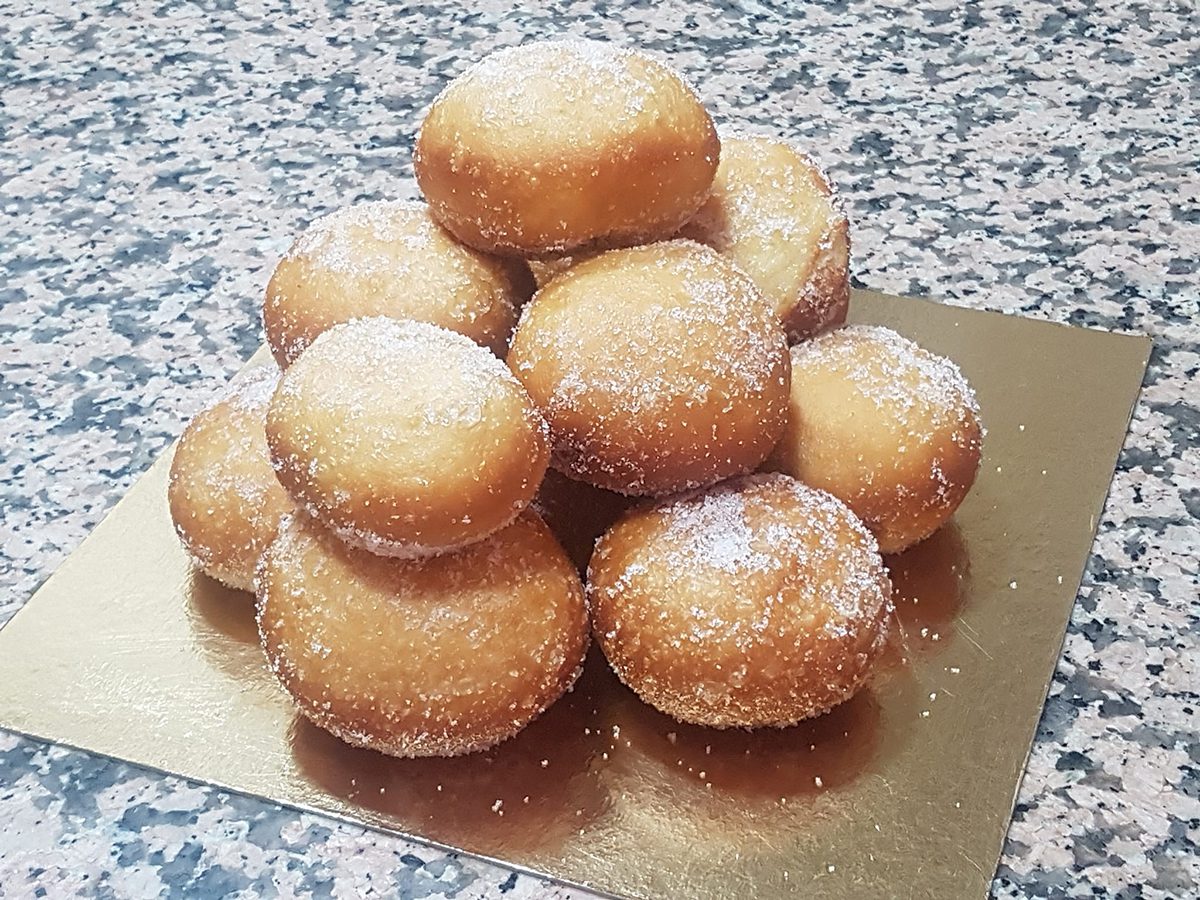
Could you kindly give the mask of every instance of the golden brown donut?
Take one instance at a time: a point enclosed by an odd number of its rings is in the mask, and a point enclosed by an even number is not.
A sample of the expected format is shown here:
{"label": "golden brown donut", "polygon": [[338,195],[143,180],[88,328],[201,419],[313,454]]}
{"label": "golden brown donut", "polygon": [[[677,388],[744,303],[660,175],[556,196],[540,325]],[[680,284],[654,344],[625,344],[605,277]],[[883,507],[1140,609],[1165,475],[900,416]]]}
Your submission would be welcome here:
{"label": "golden brown donut", "polygon": [[396,756],[452,756],[486,748],[516,734],[570,687],[580,671],[588,641],[588,619],[582,589],[574,567],[537,515],[529,511],[501,531],[460,551],[419,560],[383,558],[342,544],[302,513],[291,519],[265,554],[257,579],[259,633],[272,670],[308,719],[349,743]]}
{"label": "golden brown donut", "polygon": [[484,537],[511,522],[534,496],[544,474],[550,450],[545,425],[523,388],[501,360],[464,336],[424,323],[376,317],[338,325],[323,333],[284,373],[270,405],[265,429],[277,476],[294,500],[349,543],[384,555],[417,556],[449,550]]}
{"label": "golden brown donut", "polygon": [[709,484],[753,469],[767,456],[785,426],[789,365],[785,337],[771,309],[746,275],[710,249],[689,241],[671,241],[630,249],[611,251],[575,265],[539,291],[522,313],[507,360],[551,425],[554,466],[572,477],[627,495],[658,495]]}
{"label": "golden brown donut", "polygon": [[319,334],[336,324],[367,316],[384,316],[428,322],[463,334],[503,356],[519,308],[533,292],[532,276],[523,262],[490,256],[460,245],[432,219],[424,204],[401,202],[369,202],[345,208],[314,222],[295,242],[276,267],[267,288],[263,311],[263,323],[267,340],[279,365],[287,367]]}
{"label": "golden brown donut", "polygon": [[852,696],[862,686],[885,643],[891,610],[890,588],[875,539],[844,504],[829,495],[781,474],[758,474],[635,509],[600,539],[588,570],[588,595],[592,608],[594,634],[617,675],[646,702],[681,721],[717,727],[785,726],[824,712]]}
{"label": "golden brown donut", "polygon": [[222,398],[198,414],[185,429],[174,451],[168,482],[168,505],[177,535],[198,566],[210,576],[235,589],[252,591],[255,565],[275,533],[283,516],[294,508],[272,471],[264,431],[266,409],[280,373],[274,365],[252,368],[237,379]]}
{"label": "golden brown donut", "polygon": [[435,101],[421,127],[414,154],[416,179],[436,218],[463,243],[490,252],[527,256],[556,255],[589,246],[625,246],[670,237],[708,198],[721,147],[711,119],[690,87],[674,71],[644,54],[595,41],[565,40],[530,43],[492,53],[449,84]]}
{"label": "golden brown donut", "polygon": [[828,491],[843,500],[872,529],[884,553],[896,553],[930,535],[952,516],[972,486],[980,461],[983,431],[974,392],[952,361],[928,352],[890,329],[852,324],[792,348],[793,375],[788,427],[766,466]]}
{"label": "golden brown donut", "polygon": [[723,136],[721,160],[710,199],[679,233],[713,247],[748,273],[765,295],[772,301],[793,343],[844,323],[849,303],[849,226],[844,210],[831,181],[814,161],[789,143],[765,137]]}

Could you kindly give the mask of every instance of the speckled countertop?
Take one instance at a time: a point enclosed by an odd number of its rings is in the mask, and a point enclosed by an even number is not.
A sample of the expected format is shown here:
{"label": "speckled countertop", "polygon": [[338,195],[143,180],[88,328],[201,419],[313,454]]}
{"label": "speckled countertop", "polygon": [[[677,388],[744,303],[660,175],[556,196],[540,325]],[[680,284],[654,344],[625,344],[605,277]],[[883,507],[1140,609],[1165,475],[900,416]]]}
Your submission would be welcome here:
{"label": "speckled countertop", "polygon": [[[545,12],[514,12],[497,3],[409,6],[329,3],[0,4],[0,623],[9,619],[259,342],[257,307],[270,267],[297,230],[319,213],[362,198],[414,196],[409,147],[421,111],[448,77],[488,49],[562,32],[642,44],[686,69],[720,119],[786,133],[813,151],[839,181],[854,222],[854,277],[859,286],[1155,337],[1155,349],[1028,769],[994,890],[997,897],[1194,897],[1200,895],[1200,742],[1195,708],[1200,695],[1200,421],[1198,271],[1200,223],[1200,23],[1194,2],[860,2],[812,4],[554,3]],[[552,897],[572,894],[536,880],[370,832],[0,732],[0,896],[251,896]]]}

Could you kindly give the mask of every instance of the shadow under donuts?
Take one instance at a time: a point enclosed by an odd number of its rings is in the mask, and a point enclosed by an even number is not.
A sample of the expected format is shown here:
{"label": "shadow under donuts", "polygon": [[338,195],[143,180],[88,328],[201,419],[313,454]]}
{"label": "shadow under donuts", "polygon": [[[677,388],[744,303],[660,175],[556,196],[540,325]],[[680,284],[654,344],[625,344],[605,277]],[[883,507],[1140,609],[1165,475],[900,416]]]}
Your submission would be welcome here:
{"label": "shadow under donuts", "polygon": [[252,594],[227,587],[194,569],[184,586],[186,614],[191,631],[191,650],[210,666],[243,686],[273,691],[279,689],[267,666],[257,633],[255,599]]}
{"label": "shadow under donuts", "polygon": [[533,504],[574,563],[581,575],[585,575],[597,539],[638,502],[637,498],[628,497],[568,478],[555,470],[549,469]]}
{"label": "shadow under donuts", "polygon": [[641,702],[633,692],[617,685],[613,700],[605,709],[606,716],[621,727],[612,751],[618,756],[633,754],[654,762],[667,778],[693,786],[718,799],[734,795],[745,800],[769,801],[822,793],[850,784],[869,766],[877,750],[880,726],[880,706],[868,687],[829,712],[786,728],[718,729],[681,723]]}
{"label": "shadow under donuts", "polygon": [[594,653],[575,688],[519,734],[489,750],[458,757],[402,759],[351,746],[296,715],[289,733],[292,752],[301,773],[322,789],[348,804],[383,815],[390,825],[454,846],[494,855],[553,851],[571,833],[587,827],[607,807],[597,773],[604,744],[595,726],[598,690],[606,690],[607,666]]}
{"label": "shadow under donuts", "polygon": [[185,593],[191,619],[198,632],[205,631],[224,636],[240,643],[258,643],[258,635],[255,617],[255,599],[253,594],[227,587],[198,569],[193,569],[185,586]]}
{"label": "shadow under donuts", "polygon": [[895,608],[890,646],[887,655],[888,662],[903,664],[915,655],[935,652],[953,632],[955,619],[963,608],[970,576],[969,555],[962,533],[954,522],[950,522],[925,540],[899,554],[884,557],[893,588],[892,597]]}

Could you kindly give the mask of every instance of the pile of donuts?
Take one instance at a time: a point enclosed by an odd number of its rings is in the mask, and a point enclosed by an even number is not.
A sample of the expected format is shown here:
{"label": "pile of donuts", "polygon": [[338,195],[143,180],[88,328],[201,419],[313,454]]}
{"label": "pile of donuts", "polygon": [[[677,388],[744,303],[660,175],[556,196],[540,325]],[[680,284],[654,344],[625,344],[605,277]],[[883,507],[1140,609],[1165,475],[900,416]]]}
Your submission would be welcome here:
{"label": "pile of donuts", "polygon": [[305,717],[348,742],[398,756],[448,756],[482,750],[514,735],[573,686],[593,636],[619,678],[650,705],[682,721],[716,727],[785,726],[831,709],[863,687],[886,642],[892,611],[884,554],[896,553],[930,535],[951,517],[973,483],[983,435],[974,393],[953,363],[882,327],[844,326],[849,299],[847,220],[829,180],[811,159],[784,140],[721,134],[685,80],[651,56],[603,43],[571,40],[528,44],[489,55],[450,83],[431,106],[415,141],[415,172],[426,204],[371,201],[320,218],[294,242],[271,276],[261,315],[276,366],[254,367],[187,427],[174,455],[167,498],[177,534],[204,573],[256,596],[259,633],[270,667]]}

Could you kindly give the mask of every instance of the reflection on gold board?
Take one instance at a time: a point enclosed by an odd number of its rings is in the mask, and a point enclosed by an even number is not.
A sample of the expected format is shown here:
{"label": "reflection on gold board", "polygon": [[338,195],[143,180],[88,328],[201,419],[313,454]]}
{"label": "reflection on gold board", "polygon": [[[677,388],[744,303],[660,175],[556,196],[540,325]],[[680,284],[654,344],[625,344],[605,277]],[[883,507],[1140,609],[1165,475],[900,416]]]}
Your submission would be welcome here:
{"label": "reflection on gold board", "polygon": [[887,325],[958,362],[975,387],[989,432],[979,480],[951,526],[904,554],[888,559],[898,604],[892,653],[869,690],[824,718],[782,731],[724,733],[679,724],[636,701],[593,652],[579,687],[521,735],[487,753],[453,760],[395,760],[347,747],[299,718],[265,669],[255,639],[252,599],[193,572],[170,527],[165,500],[167,459],[155,465],[0,634],[0,726],[299,807],[446,845],[615,895],[670,898],[787,897],[985,897],[1000,852],[1017,787],[1147,358],[1149,341],[859,291],[853,299],[851,319]]}
{"label": "reflection on gold board", "polygon": [[970,560],[963,536],[956,522],[952,521],[929,538],[899,554],[884,557],[892,585],[892,598],[895,609],[888,658],[890,664],[907,665],[914,655],[935,652],[953,633],[954,621],[969,593]]}

